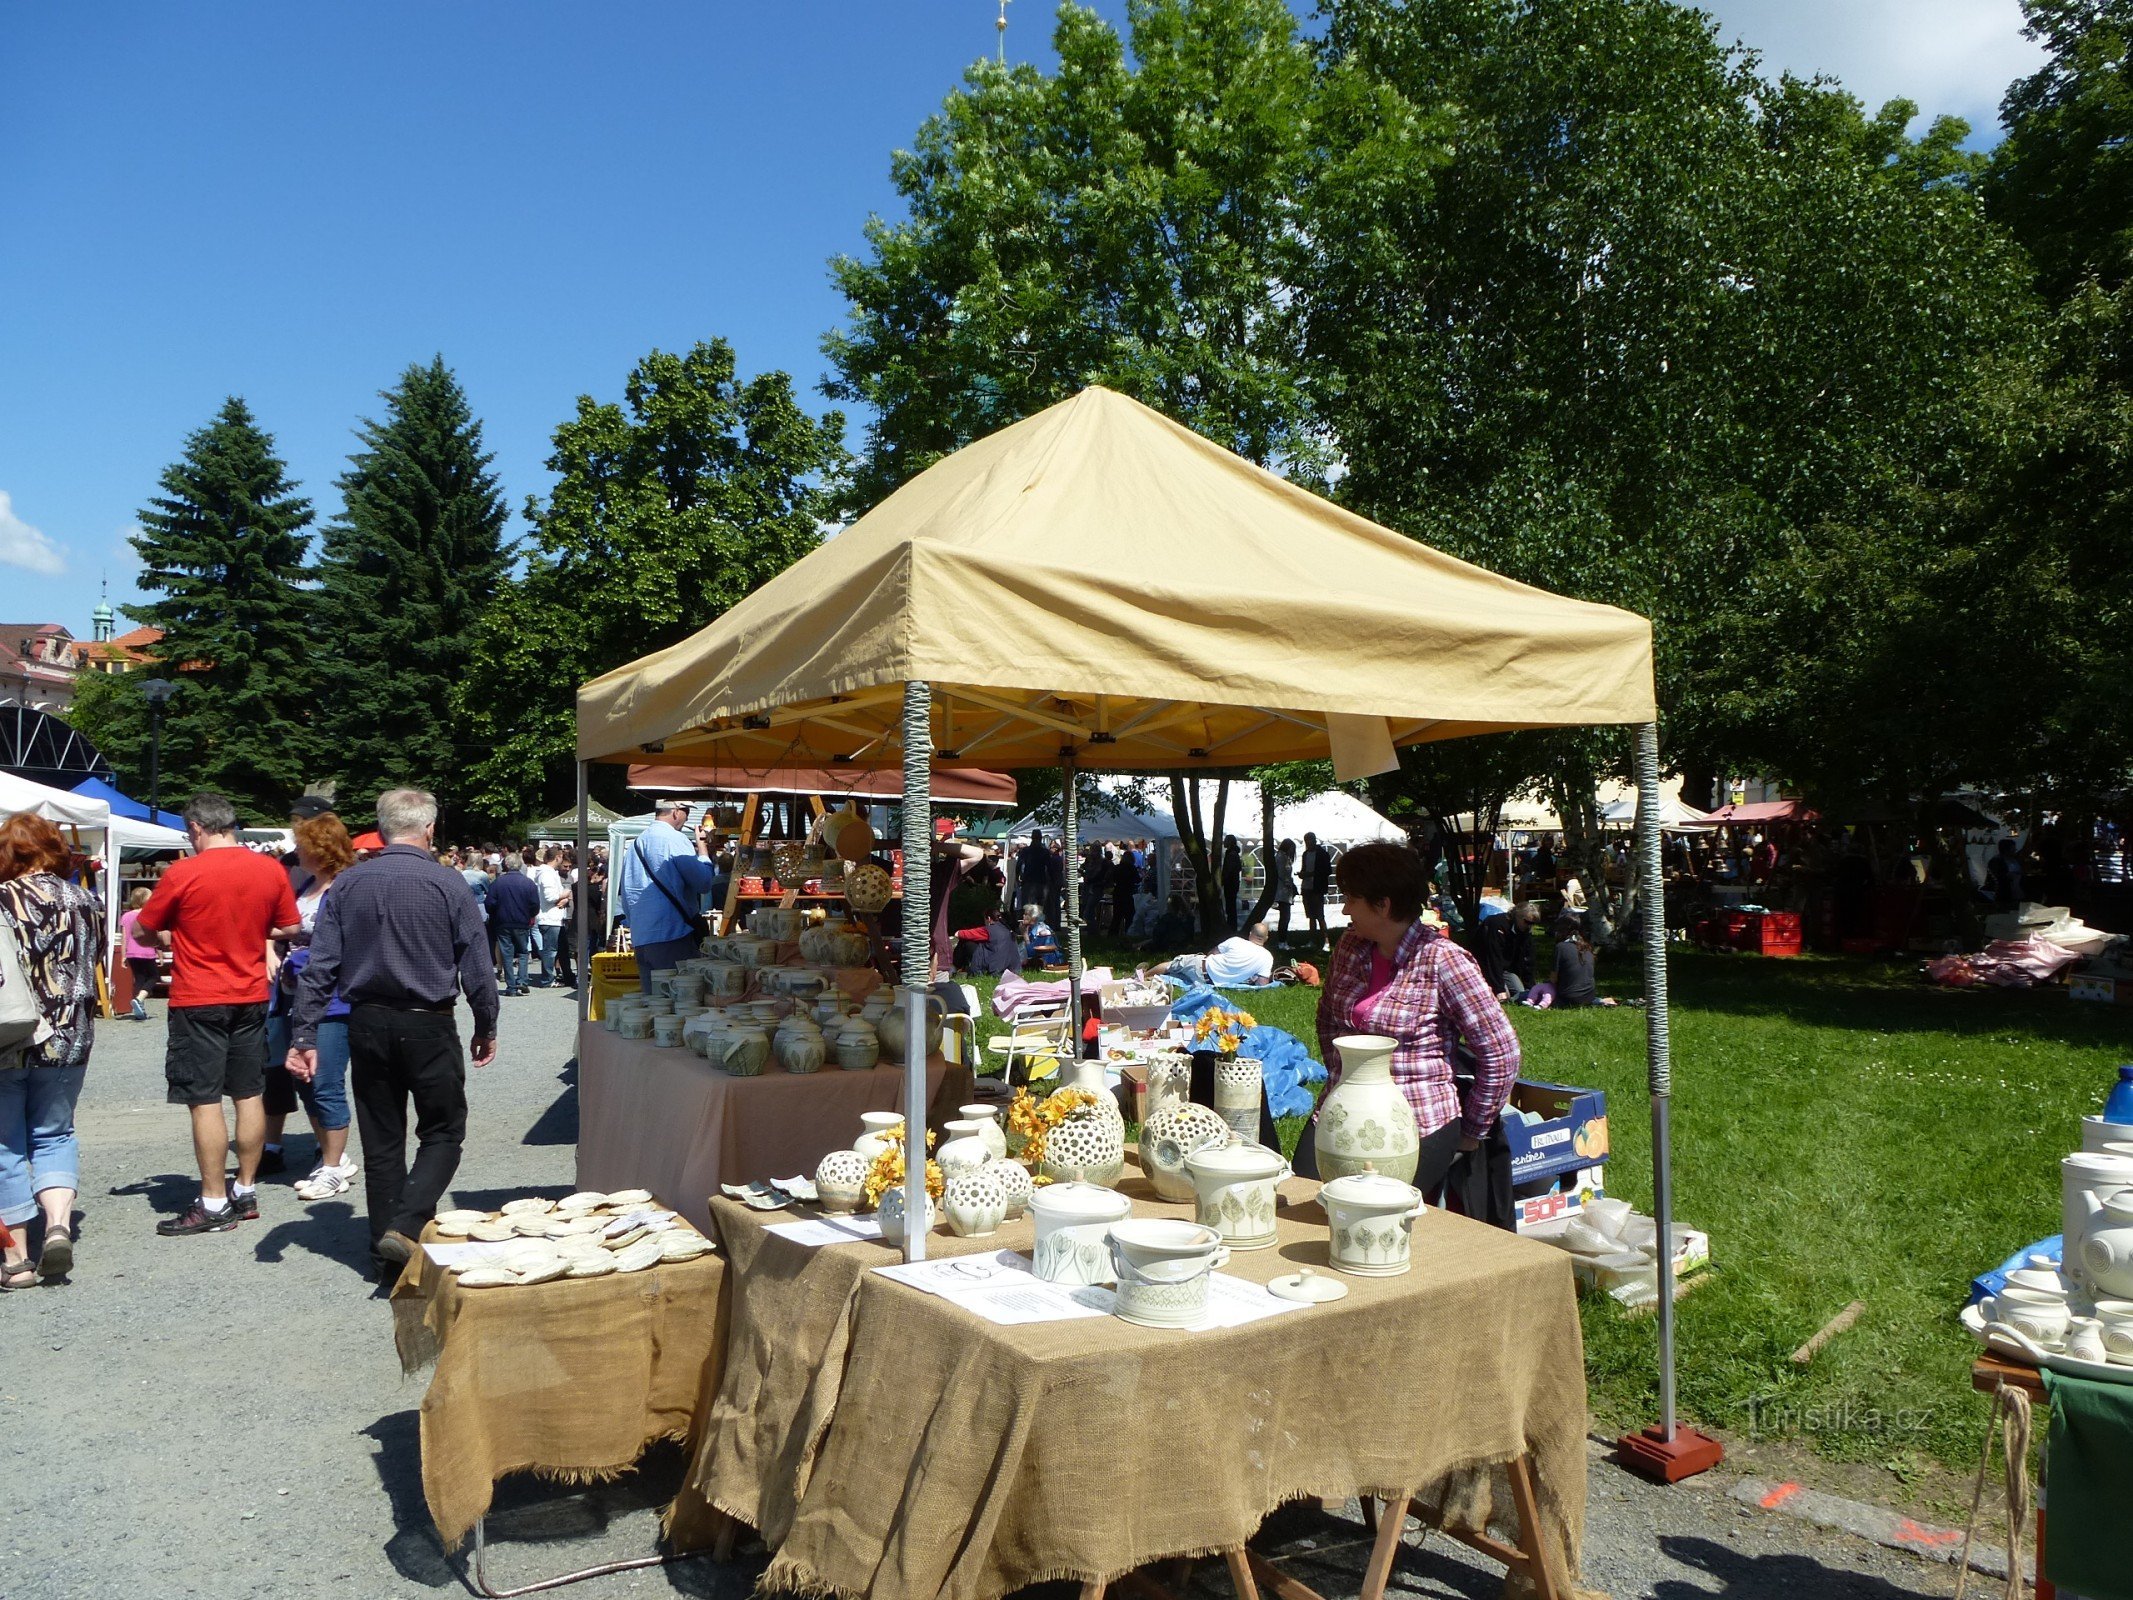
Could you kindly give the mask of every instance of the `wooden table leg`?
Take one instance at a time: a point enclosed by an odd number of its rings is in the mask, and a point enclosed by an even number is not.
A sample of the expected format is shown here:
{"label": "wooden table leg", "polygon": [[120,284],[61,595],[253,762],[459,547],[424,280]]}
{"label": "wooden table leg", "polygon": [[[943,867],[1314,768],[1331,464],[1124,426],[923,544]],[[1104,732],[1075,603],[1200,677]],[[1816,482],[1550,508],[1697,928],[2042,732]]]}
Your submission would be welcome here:
{"label": "wooden table leg", "polygon": [[1238,1600],[1259,1600],[1258,1590],[1245,1547],[1237,1546],[1223,1551],[1224,1557]]}
{"label": "wooden table leg", "polygon": [[1081,1584],[1079,1600],[1102,1600],[1106,1590],[1106,1583],[1100,1579]]}
{"label": "wooden table leg", "polygon": [[1537,1498],[1531,1476],[1530,1456],[1522,1455],[1508,1463],[1507,1474],[1519,1525],[1519,1545],[1526,1558],[1526,1575],[1538,1600],[1567,1600],[1552,1582],[1543,1552]]}
{"label": "wooden table leg", "polygon": [[1402,1538],[1410,1496],[1401,1494],[1386,1501],[1378,1519],[1377,1531],[1358,1600],[1382,1600]]}

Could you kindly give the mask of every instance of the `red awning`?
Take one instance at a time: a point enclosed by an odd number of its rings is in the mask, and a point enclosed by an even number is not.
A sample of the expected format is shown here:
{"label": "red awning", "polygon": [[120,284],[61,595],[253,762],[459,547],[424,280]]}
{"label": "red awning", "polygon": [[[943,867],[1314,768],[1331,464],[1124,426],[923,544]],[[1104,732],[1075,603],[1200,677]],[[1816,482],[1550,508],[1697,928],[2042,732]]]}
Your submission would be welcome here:
{"label": "red awning", "polygon": [[372,830],[354,836],[351,842],[352,848],[359,852],[369,852],[380,851],[386,846],[379,832]]}
{"label": "red awning", "polygon": [[1795,799],[1720,806],[1704,819],[1708,823],[1732,825],[1787,821],[1807,822],[1817,820],[1818,814]]}
{"label": "red awning", "polygon": [[[629,769],[629,787],[651,793],[771,793],[897,801],[902,797],[902,775],[899,769],[815,768],[785,767],[752,769],[738,766],[700,767],[633,765]],[[1009,774],[976,769],[936,770],[932,775],[932,800],[937,803],[1012,807],[1017,803],[1016,782]]]}

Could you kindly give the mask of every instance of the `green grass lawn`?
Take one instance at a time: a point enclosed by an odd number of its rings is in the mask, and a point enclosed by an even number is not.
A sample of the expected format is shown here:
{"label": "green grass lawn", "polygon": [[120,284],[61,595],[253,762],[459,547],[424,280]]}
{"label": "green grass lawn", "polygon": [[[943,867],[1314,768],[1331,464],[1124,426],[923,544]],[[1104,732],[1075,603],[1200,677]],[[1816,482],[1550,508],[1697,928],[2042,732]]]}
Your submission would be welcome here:
{"label": "green grass lawn", "polygon": [[[1800,1440],[1831,1459],[1875,1463],[1904,1476],[1929,1464],[1972,1471],[1986,1411],[1966,1380],[1974,1345],[1953,1320],[1972,1276],[2059,1227],[2059,1157],[2078,1146],[2080,1115],[2098,1110],[2120,1060],[2133,1059],[2133,1012],[2071,1002],[2063,992],[1944,991],[1927,987],[1905,967],[1832,957],[1783,960],[1681,953],[1672,960],[1676,1216],[1711,1235],[1715,1277],[1678,1305],[1678,1393],[1685,1418],[1743,1436]],[[1606,1090],[1610,1114],[1609,1191],[1649,1208],[1651,1183],[1644,1012],[1627,1008],[1568,1012],[1513,1011],[1529,1076]],[[1594,1427],[1614,1432],[1656,1418],[1656,1325],[1593,1299],[1583,1313]],[[1238,996],[1261,1022],[1289,1030],[1315,1052],[1315,990],[1280,990]],[[1802,1370],[1788,1356],[1853,1298],[1866,1302],[1865,1316]],[[1642,987],[1629,959],[1602,959],[1602,990],[1626,997]]]}

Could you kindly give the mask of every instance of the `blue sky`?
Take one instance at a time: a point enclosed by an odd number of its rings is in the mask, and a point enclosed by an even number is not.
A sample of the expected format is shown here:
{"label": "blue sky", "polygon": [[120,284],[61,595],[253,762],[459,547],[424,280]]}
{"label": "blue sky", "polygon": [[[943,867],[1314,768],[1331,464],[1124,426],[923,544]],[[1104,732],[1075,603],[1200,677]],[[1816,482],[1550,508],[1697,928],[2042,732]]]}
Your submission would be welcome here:
{"label": "blue sky", "polygon": [[[894,210],[886,163],[978,55],[992,52],[997,0],[696,0],[564,5],[553,0],[198,0],[139,3],[0,7],[0,587],[9,620],[59,620],[85,638],[101,575],[121,605],[134,594],[125,535],[163,468],[230,392],[244,394],[324,516],[357,420],[407,363],[441,352],[467,387],[513,507],[544,487],[549,433],[583,391],[614,399],[630,364],[648,350],[723,335],[748,371],[784,367],[819,405],[820,337],[841,315],[824,263],[857,248],[868,212]],[[1721,30],[1765,52],[1767,70],[1830,71],[1872,104],[1898,92],[1988,127],[2007,81],[2033,64],[2015,0],[1717,0]],[[1048,61],[1049,4],[1012,0],[1009,58]]]}

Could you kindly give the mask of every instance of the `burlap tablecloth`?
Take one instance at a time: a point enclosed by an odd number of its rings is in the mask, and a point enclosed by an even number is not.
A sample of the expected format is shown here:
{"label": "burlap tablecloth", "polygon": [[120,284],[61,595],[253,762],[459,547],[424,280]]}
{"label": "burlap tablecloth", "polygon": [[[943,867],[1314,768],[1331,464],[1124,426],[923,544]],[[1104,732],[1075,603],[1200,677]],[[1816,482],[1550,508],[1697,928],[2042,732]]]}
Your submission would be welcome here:
{"label": "burlap tablecloth", "polygon": [[718,1386],[725,1336],[724,1264],[716,1254],[633,1273],[520,1287],[463,1290],[424,1254],[410,1262],[392,1291],[396,1347],[406,1373],[434,1360],[438,1363],[420,1410],[421,1467],[426,1503],[447,1548],[455,1548],[489,1507],[496,1479],[525,1470],[566,1482],[593,1482],[627,1472],[651,1444],[663,1439],[692,1440]]}
{"label": "burlap tablecloth", "polygon": [[[721,1199],[712,1209],[727,1252],[734,1310],[725,1372],[674,1515],[676,1526],[707,1537],[707,1503],[756,1527],[776,1552],[765,1586],[880,1600],[992,1600],[1032,1581],[1111,1579],[1156,1560],[1241,1545],[1272,1510],[1293,1499],[1410,1492],[1454,1526],[1476,1529],[1512,1515],[1500,1468],[1530,1454],[1550,1572],[1567,1593],[1578,1569],[1586,1486],[1586,1391],[1572,1270],[1561,1251],[1437,1211],[1416,1224],[1413,1271],[1394,1279],[1342,1277],[1348,1298],[1220,1333],[1155,1332],[1110,1318],[1004,1328],[869,1271],[896,1253],[873,1243],[808,1250],[765,1233],[765,1218]],[[1234,1255],[1226,1271],[1260,1282],[1309,1264],[1330,1271],[1315,1183],[1286,1184],[1277,1247]],[[932,1236],[932,1256],[1032,1246],[1027,1219],[985,1240]],[[1133,1177],[1123,1187],[1151,1214],[1182,1214]]]}
{"label": "burlap tablecloth", "polygon": [[[902,1067],[792,1075],[773,1068],[756,1077],[737,1077],[715,1070],[691,1051],[625,1039],[589,1021],[578,1032],[579,1131],[576,1182],[584,1189],[648,1188],[709,1233],[708,1199],[724,1184],[812,1174],[825,1153],[851,1144],[861,1130],[860,1113],[901,1109]],[[936,1057],[928,1065],[929,1121],[936,1126],[971,1096],[971,1074]]]}

